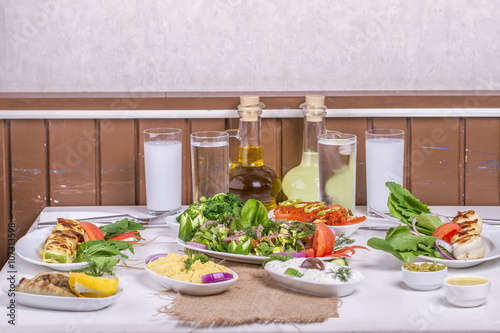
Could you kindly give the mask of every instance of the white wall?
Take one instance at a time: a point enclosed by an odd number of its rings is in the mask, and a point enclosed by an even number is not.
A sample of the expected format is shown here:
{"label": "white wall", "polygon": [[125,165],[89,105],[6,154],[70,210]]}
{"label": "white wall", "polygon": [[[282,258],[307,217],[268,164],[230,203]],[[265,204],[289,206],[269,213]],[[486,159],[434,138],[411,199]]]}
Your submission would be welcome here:
{"label": "white wall", "polygon": [[500,90],[500,1],[427,0],[423,1],[391,0],[335,1],[293,0],[267,1],[209,0],[205,1],[163,0],[148,1],[90,0],[0,0],[0,51],[0,92],[162,92],[203,91],[406,90]]}

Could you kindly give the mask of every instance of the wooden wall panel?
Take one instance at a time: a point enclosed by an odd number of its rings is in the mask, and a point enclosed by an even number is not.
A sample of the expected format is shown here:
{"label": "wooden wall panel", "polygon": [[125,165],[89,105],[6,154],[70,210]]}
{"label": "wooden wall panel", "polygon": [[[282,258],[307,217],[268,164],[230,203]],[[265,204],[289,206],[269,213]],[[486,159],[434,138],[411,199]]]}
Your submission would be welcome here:
{"label": "wooden wall panel", "polygon": [[4,120],[0,120],[0,245],[0,268],[6,262],[8,250],[8,226],[11,221],[11,212],[12,210],[10,202],[10,169],[9,148],[8,125],[8,121]]}
{"label": "wooden wall panel", "polygon": [[[138,144],[137,168],[136,199],[137,204],[142,205],[146,205],[145,173],[144,168],[144,158],[143,135],[143,130],[151,128],[158,128],[163,127],[178,128],[182,130],[183,149],[182,174],[182,184],[188,184],[190,177],[190,156],[189,133],[188,120],[184,119],[140,119],[138,123],[136,135]],[[182,204],[184,205],[189,204],[192,200],[191,188],[189,186],[182,192]]]}
{"label": "wooden wall panel", "polygon": [[500,118],[472,118],[466,119],[465,134],[466,149],[465,178],[465,205],[500,205],[500,173],[499,166],[500,144]]}
{"label": "wooden wall panel", "polygon": [[361,205],[366,205],[366,178],[365,155],[365,145],[364,134],[368,127],[368,118],[327,118],[326,123],[326,129],[334,131],[339,131],[343,133],[349,133],[357,136],[357,151],[356,186],[356,204]]}
{"label": "wooden wall panel", "polygon": [[49,152],[50,206],[60,206],[75,205],[79,206],[90,205],[98,205],[98,193],[100,189],[98,172],[97,151],[97,141],[99,132],[95,120],[49,120]]}
{"label": "wooden wall panel", "polygon": [[463,163],[463,142],[461,122],[459,118],[414,118],[411,124],[411,155],[410,159],[411,167],[411,192],[422,201],[434,205],[459,205],[463,203],[463,178],[461,170]]}
{"label": "wooden wall panel", "polygon": [[11,195],[13,214],[12,218],[16,225],[16,230],[19,236],[24,235],[30,227],[38,215],[47,204],[47,156],[46,129],[44,120],[11,120],[10,134],[11,136]]}
{"label": "wooden wall panel", "polygon": [[101,205],[134,205],[136,198],[135,188],[136,182],[136,175],[135,168],[136,166],[137,144],[134,120],[114,120],[107,119],[99,121],[100,145],[100,163]]}

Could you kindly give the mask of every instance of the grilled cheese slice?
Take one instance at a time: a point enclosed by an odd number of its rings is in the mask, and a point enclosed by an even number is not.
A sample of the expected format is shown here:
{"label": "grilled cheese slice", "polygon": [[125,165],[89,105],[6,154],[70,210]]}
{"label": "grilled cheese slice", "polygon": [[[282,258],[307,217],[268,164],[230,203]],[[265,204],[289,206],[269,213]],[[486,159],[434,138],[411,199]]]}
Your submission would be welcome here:
{"label": "grilled cheese slice", "polygon": [[482,229],[482,218],[472,210],[464,212],[459,212],[452,222],[457,223],[462,229],[454,235],[451,240],[453,254],[455,258],[461,260],[478,259],[484,257],[485,253],[485,246],[480,236],[480,233]]}
{"label": "grilled cheese slice", "polygon": [[58,219],[58,222],[46,240],[41,252],[42,259],[44,262],[57,263],[71,263],[74,256],[79,245],[83,240],[83,230],[80,226],[78,221],[74,220]]}

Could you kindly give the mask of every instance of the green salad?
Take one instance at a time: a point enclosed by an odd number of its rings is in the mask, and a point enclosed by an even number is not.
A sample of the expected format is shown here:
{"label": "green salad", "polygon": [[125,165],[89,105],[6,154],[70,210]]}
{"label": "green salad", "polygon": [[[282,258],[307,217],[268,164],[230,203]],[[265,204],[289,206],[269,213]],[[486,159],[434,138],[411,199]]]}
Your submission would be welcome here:
{"label": "green salad", "polygon": [[220,194],[208,199],[203,198],[200,203],[195,203],[189,206],[177,219],[180,225],[178,238],[186,242],[198,244],[209,250],[234,254],[268,256],[273,253],[290,252],[298,252],[305,249],[305,243],[311,240],[316,228],[314,224],[301,222],[290,221],[286,222],[269,220],[266,208],[260,201],[251,198],[245,203],[231,193],[226,194]]}

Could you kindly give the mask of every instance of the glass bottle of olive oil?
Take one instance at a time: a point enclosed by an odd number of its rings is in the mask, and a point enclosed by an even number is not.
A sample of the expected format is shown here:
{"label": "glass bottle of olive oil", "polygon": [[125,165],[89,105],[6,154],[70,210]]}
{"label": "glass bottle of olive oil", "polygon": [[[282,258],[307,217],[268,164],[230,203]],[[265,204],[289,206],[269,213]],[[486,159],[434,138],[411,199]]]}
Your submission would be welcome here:
{"label": "glass bottle of olive oil", "polygon": [[268,210],[270,210],[276,207],[276,197],[279,193],[281,189],[281,181],[274,170],[264,165],[262,157],[261,138],[261,115],[264,104],[259,101],[259,96],[241,96],[238,108],[238,115],[240,116],[238,137],[239,135],[240,143],[238,154],[238,162],[230,169],[229,184],[229,191],[239,197],[242,201],[246,201],[251,198],[261,201]]}
{"label": "glass bottle of olive oil", "polygon": [[304,201],[320,201],[319,180],[318,151],[318,135],[325,133],[325,124],[326,108],[324,104],[324,96],[314,95],[310,95],[306,97],[306,102],[300,105],[303,111],[304,118],[303,149],[301,163],[289,171],[283,179],[283,191],[288,199],[300,199]]}

